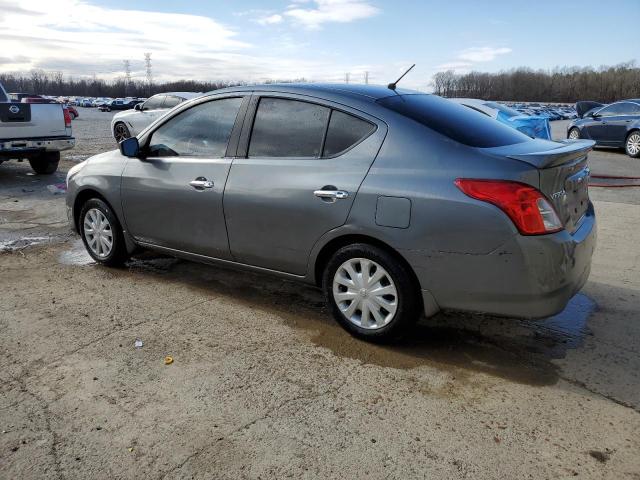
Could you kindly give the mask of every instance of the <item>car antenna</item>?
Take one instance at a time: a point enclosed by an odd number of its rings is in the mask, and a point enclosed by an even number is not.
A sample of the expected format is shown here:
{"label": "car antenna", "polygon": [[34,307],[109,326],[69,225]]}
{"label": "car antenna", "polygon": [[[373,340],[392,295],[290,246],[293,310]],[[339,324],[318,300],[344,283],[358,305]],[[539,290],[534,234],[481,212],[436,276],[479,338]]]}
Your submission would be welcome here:
{"label": "car antenna", "polygon": [[388,88],[395,91],[400,80],[405,76],[414,68],[416,64],[413,64],[410,68],[405,71],[395,82],[388,84]]}

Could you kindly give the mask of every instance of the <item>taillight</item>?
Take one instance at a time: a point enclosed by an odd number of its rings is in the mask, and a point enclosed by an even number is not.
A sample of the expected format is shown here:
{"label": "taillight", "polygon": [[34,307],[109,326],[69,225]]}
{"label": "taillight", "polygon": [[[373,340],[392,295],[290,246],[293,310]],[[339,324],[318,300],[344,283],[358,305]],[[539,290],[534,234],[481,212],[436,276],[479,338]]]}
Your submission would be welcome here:
{"label": "taillight", "polygon": [[470,179],[457,179],[454,184],[468,196],[475,199],[493,204],[506,213],[522,235],[537,235],[551,233],[562,230],[563,226],[553,206],[541,192],[532,186],[517,182],[498,180]]}
{"label": "taillight", "polygon": [[72,121],[72,119],[69,111],[67,108],[63,108],[64,119],[65,123],[65,127],[71,127]]}

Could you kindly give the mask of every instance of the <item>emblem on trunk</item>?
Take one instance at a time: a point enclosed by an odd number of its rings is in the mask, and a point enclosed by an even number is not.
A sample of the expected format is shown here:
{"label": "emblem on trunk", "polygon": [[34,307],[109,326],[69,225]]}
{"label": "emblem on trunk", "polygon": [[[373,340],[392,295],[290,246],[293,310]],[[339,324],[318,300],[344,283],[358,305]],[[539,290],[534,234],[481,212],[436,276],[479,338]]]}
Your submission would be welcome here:
{"label": "emblem on trunk", "polygon": [[13,113],[11,114],[15,114],[19,113],[20,110],[18,106],[14,105],[11,105],[9,108],[9,112]]}
{"label": "emblem on trunk", "polygon": [[551,198],[554,199],[560,199],[566,197],[566,192],[563,188],[563,190],[551,194]]}

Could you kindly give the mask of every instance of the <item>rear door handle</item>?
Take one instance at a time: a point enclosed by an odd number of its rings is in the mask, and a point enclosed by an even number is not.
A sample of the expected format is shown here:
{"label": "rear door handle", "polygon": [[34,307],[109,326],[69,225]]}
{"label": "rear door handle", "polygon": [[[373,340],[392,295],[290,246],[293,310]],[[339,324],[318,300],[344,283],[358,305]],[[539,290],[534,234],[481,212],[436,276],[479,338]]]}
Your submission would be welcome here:
{"label": "rear door handle", "polygon": [[189,185],[198,190],[200,190],[209,189],[214,187],[214,182],[208,180],[204,177],[199,177],[189,182]]}
{"label": "rear door handle", "polygon": [[341,190],[316,190],[313,194],[317,197],[327,199],[345,199],[349,197],[349,192]]}

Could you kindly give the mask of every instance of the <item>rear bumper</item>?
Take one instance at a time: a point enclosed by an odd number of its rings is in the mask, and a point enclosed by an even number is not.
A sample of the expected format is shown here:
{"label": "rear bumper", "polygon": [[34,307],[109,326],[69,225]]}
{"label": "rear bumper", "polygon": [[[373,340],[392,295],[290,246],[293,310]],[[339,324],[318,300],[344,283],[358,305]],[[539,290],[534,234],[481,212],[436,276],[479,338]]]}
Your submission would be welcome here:
{"label": "rear bumper", "polygon": [[44,152],[51,152],[68,150],[75,146],[75,137],[57,137],[54,138],[20,139],[4,140],[0,140],[0,158],[16,158],[32,156]]}
{"label": "rear bumper", "polygon": [[596,246],[597,232],[594,212],[592,204],[579,227],[572,235],[565,231],[543,236],[525,236],[517,235],[496,250],[486,255],[475,255],[448,253],[439,253],[431,256],[417,255],[415,251],[402,252],[414,267],[423,289],[429,291],[440,309],[469,311],[522,318],[542,318],[556,314],[563,310],[568,302],[585,284],[589,276],[592,256]]}

